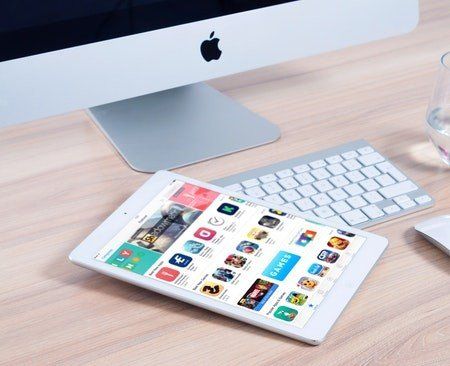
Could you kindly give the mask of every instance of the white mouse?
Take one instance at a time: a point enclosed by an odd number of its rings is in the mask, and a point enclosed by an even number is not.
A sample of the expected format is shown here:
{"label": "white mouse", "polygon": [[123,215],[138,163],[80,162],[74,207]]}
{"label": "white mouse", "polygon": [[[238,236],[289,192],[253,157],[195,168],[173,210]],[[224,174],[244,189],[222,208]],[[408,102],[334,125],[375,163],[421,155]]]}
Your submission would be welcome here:
{"label": "white mouse", "polygon": [[422,222],[415,225],[415,229],[419,232],[429,241],[445,252],[448,255],[450,255],[450,215],[444,215],[442,216],[438,216]]}

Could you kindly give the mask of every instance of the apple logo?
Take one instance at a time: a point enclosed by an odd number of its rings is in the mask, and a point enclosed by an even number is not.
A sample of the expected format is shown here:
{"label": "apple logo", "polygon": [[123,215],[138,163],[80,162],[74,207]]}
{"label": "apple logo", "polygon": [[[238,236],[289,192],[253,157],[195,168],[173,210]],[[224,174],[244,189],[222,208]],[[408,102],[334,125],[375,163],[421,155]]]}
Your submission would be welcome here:
{"label": "apple logo", "polygon": [[212,60],[217,60],[221,57],[222,52],[219,48],[218,44],[220,40],[219,38],[213,38],[215,32],[213,31],[210,35],[209,39],[202,42],[200,49],[203,57],[208,63]]}

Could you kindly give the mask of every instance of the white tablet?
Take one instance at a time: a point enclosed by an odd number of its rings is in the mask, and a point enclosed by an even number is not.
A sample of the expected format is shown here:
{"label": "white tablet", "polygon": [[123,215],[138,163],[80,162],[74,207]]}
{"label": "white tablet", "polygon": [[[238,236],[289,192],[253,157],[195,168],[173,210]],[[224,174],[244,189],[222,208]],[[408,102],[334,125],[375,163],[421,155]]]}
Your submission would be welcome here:
{"label": "white tablet", "polygon": [[308,219],[286,209],[169,172],[158,172],[124,203],[70,254],[70,260],[77,264],[116,278],[189,303],[311,344],[320,344],[361,283],[387,247],[387,239],[354,228],[341,226],[319,219]]}

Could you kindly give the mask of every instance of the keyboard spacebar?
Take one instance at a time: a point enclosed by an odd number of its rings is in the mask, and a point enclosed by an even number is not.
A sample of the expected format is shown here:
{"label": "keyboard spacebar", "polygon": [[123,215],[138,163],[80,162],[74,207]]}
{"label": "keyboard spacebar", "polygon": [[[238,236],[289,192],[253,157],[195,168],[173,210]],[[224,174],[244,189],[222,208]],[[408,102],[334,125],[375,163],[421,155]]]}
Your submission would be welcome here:
{"label": "keyboard spacebar", "polygon": [[415,184],[410,181],[403,181],[405,182],[398,183],[390,186],[384,187],[378,190],[384,197],[388,199],[389,198],[395,197],[399,195],[411,192],[417,190],[418,188]]}

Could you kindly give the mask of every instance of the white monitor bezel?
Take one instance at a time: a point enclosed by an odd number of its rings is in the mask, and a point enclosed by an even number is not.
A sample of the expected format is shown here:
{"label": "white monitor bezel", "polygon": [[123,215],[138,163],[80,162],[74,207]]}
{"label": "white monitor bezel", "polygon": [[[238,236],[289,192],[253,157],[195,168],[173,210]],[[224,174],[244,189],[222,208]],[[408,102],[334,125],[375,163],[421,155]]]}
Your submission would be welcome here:
{"label": "white monitor bezel", "polygon": [[[417,25],[419,15],[418,0],[301,0],[167,28],[7,61],[0,63],[0,126],[26,121],[117,101],[278,63],[287,60],[316,54],[409,32]],[[219,61],[205,62],[200,53],[200,43],[209,37],[212,30],[221,40],[220,45],[223,52]]]}

